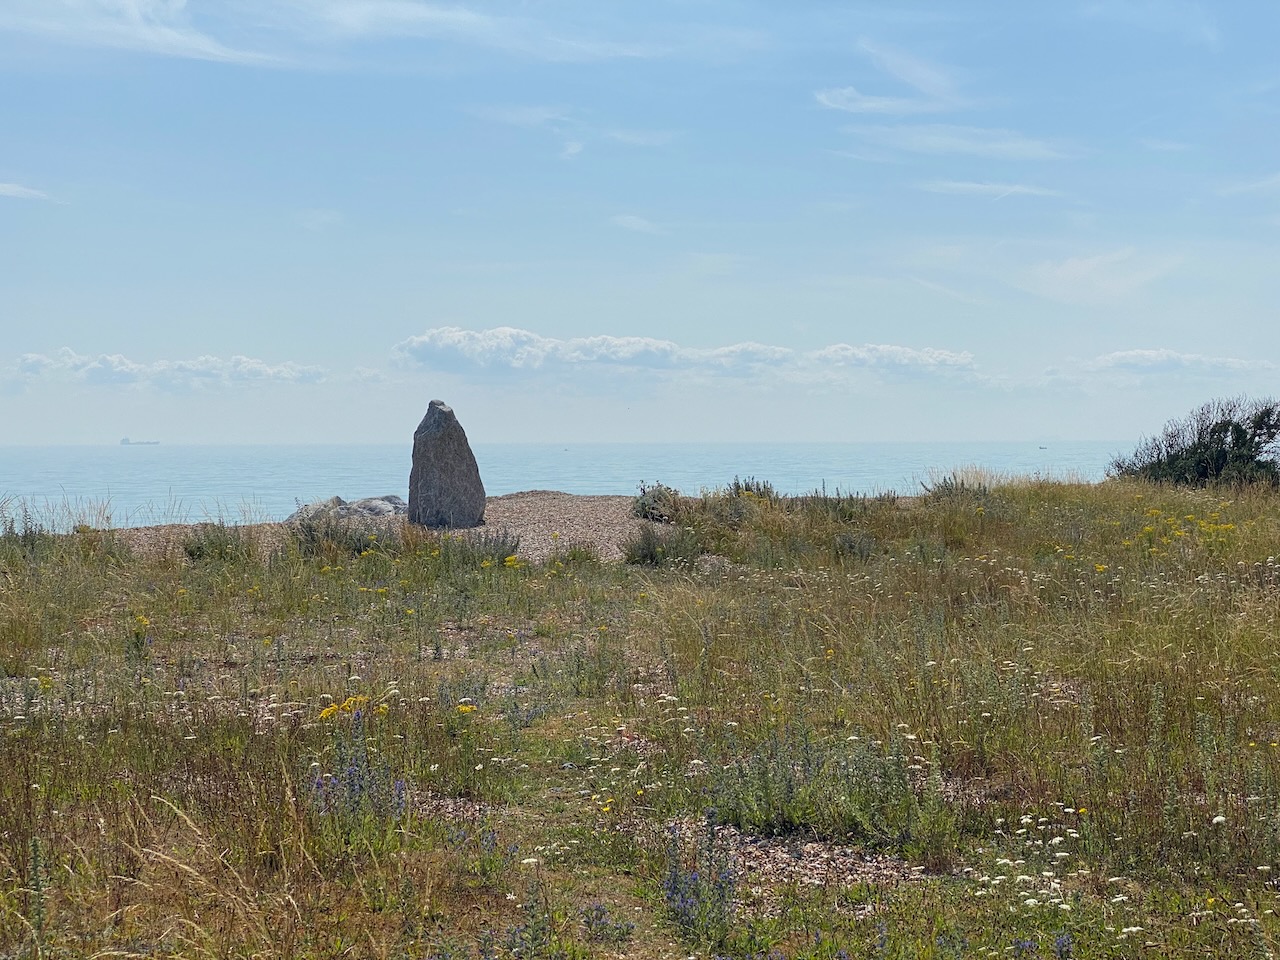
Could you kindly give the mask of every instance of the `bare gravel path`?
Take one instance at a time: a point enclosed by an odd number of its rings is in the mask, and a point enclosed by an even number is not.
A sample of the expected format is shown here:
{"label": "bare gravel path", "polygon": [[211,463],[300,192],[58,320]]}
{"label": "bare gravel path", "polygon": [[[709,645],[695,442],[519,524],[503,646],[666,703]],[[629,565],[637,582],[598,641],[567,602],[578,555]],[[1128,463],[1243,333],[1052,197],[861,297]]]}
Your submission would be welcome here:
{"label": "bare gravel path", "polygon": [[576,543],[589,544],[595,548],[602,559],[621,559],[620,544],[634,533],[641,523],[630,515],[633,499],[629,496],[597,496],[575,495],[553,491],[528,491],[487,499],[485,519],[487,528],[510,530],[520,537],[520,555],[532,560],[543,560],[557,548]]}
{"label": "bare gravel path", "polygon": [[[621,559],[620,544],[633,534],[643,522],[631,517],[632,496],[584,496],[552,491],[527,491],[486,499],[485,526],[475,529],[477,533],[509,532],[520,538],[519,556],[530,561],[538,561],[571,544],[591,545],[603,560]],[[114,533],[123,542],[145,554],[181,550],[183,540],[196,525],[172,524],[160,526],[117,529]],[[241,528],[267,547],[277,544],[285,531],[284,523],[249,524]],[[375,525],[389,527],[403,523],[402,517],[369,522]]]}

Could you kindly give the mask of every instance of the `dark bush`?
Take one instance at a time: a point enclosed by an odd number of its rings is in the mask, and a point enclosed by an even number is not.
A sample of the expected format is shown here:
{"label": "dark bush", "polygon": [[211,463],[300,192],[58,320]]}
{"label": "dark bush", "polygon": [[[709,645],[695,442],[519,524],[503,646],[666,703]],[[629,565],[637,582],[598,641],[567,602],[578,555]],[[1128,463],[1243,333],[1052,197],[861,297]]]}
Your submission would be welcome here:
{"label": "dark bush", "polygon": [[1169,421],[1159,435],[1142,439],[1132,455],[1114,457],[1108,468],[1109,475],[1115,477],[1133,477],[1188,486],[1259,483],[1280,484],[1280,405],[1269,399],[1239,398],[1211,400],[1183,418]]}

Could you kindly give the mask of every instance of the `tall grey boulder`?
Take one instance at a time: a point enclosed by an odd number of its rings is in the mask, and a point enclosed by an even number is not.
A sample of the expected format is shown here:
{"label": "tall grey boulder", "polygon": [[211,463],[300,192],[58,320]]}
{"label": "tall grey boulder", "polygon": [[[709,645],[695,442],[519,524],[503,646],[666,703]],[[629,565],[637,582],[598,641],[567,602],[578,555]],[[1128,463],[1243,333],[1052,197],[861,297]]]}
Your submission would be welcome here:
{"label": "tall grey boulder", "polygon": [[433,400],[414,435],[411,470],[409,483],[408,522],[431,527],[461,528],[479,526],[484,521],[485,495],[477,464],[464,431],[451,408],[441,400]]}

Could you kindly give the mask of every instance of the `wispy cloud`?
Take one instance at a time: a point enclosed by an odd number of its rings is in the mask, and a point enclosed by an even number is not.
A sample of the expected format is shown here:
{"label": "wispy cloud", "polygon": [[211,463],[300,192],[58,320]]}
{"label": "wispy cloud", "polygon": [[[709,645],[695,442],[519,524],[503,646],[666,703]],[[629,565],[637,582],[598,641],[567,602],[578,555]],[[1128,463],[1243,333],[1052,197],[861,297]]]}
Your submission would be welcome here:
{"label": "wispy cloud", "polygon": [[975,364],[971,353],[887,344],[835,344],[807,352],[749,341],[709,348],[684,347],[672,341],[645,337],[598,336],[563,339],[545,337],[524,329],[504,327],[476,331],[442,326],[397,344],[392,355],[400,365],[458,372],[524,373],[555,372],[569,368],[616,373],[634,371],[751,377],[769,373],[800,380],[827,380],[859,372],[907,375],[936,375],[971,372]]}
{"label": "wispy cloud", "polygon": [[611,218],[611,222],[617,226],[630,231],[656,235],[661,235],[666,232],[650,221],[642,217],[633,215],[618,215]]}
{"label": "wispy cloud", "polygon": [[564,107],[543,105],[530,105],[526,106],[483,106],[472,108],[471,112],[477,116],[500,123],[522,127],[534,128],[544,126],[557,126],[573,122],[570,109]]}
{"label": "wispy cloud", "polygon": [[[296,66],[309,60],[298,51],[323,48],[328,57],[335,45],[387,38],[437,40],[485,48],[512,55],[552,62],[587,62],[697,54],[698,43],[614,39],[564,23],[556,23],[530,16],[511,16],[492,13],[486,7],[426,0],[260,0],[251,6],[238,3],[187,4],[187,0],[5,0],[0,5],[0,28],[76,45],[127,49],[168,56],[239,63]],[[219,36],[251,37],[259,49],[249,49],[220,40]],[[263,49],[288,52],[263,53]]]}
{"label": "wispy cloud", "polygon": [[852,86],[845,87],[823,89],[815,92],[814,97],[823,106],[833,109],[855,113],[888,114],[905,114],[935,112],[945,109],[945,105],[932,101],[902,97],[867,95]]}
{"label": "wispy cloud", "polygon": [[986,302],[981,299],[936,282],[915,276],[909,275],[905,278],[920,287],[966,304],[973,305],[981,305]]}
{"label": "wispy cloud", "polygon": [[278,23],[300,34],[322,30],[332,39],[368,39],[386,37],[451,40],[550,62],[586,62],[624,58],[653,58],[671,55],[673,49],[667,44],[628,40],[615,40],[566,26],[552,25],[533,18],[501,15],[488,12],[488,8],[473,9],[457,3],[444,4],[420,0],[264,0],[263,4]]}
{"label": "wispy cloud", "polygon": [[51,200],[49,196],[42,191],[27,187],[14,183],[0,183],[0,197],[6,197],[18,199],[43,200]]}
{"label": "wispy cloud", "polygon": [[193,25],[185,0],[7,0],[0,7],[0,29],[34,35],[73,45],[125,49],[165,56],[237,63],[271,63],[277,58],[252,51],[231,47]]}
{"label": "wispy cloud", "polygon": [[955,84],[949,72],[938,66],[894,47],[862,38],[857,45],[880,69],[904,83],[927,95],[942,101],[958,101]]}
{"label": "wispy cloud", "polygon": [[228,359],[204,356],[189,360],[162,360],[150,362],[137,362],[119,354],[81,355],[67,347],[52,354],[24,354],[4,372],[6,378],[27,381],[46,379],[69,379],[95,384],[147,385],[167,390],[179,390],[251,382],[309,383],[324,380],[327,372],[319,367],[287,362],[276,364],[244,356],[234,356]]}
{"label": "wispy cloud", "polygon": [[1227,196],[1243,194],[1255,194],[1262,193],[1266,194],[1280,192],[1280,172],[1258,179],[1233,183],[1221,189],[1220,193]]}
{"label": "wispy cloud", "polygon": [[896,48],[863,38],[857,46],[881,72],[915,90],[920,96],[883,95],[866,93],[853,86],[819,89],[814,95],[819,104],[828,108],[855,113],[902,115],[953,110],[966,105],[956,92],[954,82],[945,70]]}
{"label": "wispy cloud", "polygon": [[1004,160],[1042,160],[1063,158],[1069,156],[1062,148],[1044,140],[1031,138],[1010,130],[942,124],[852,127],[850,131],[872,145],[907,152],[929,154],[958,154]]}
{"label": "wispy cloud", "polygon": [[945,194],[982,196],[1000,199],[1010,196],[1030,196],[1053,197],[1062,196],[1059,191],[1031,185],[964,181],[936,180],[918,184],[918,188],[927,192]]}
{"label": "wispy cloud", "polygon": [[1114,302],[1130,295],[1169,273],[1180,261],[1180,257],[1143,255],[1131,248],[1125,248],[1107,253],[1042,262],[1034,265],[1012,280],[1013,285],[1039,296],[1068,303],[1091,304]]}
{"label": "wispy cloud", "polygon": [[1203,4],[1189,0],[1105,0],[1105,2],[1089,2],[1080,9],[1086,18],[1123,24],[1151,31],[1176,35],[1189,42],[1205,46],[1214,51],[1220,50],[1223,44],[1216,21]]}
{"label": "wispy cloud", "polygon": [[1181,352],[1164,348],[1117,351],[1099,356],[1086,363],[1086,368],[1093,371],[1113,371],[1133,374],[1200,373],[1208,375],[1216,374],[1275,370],[1278,366],[1273,362]]}
{"label": "wispy cloud", "polygon": [[562,141],[557,155],[564,160],[573,159],[583,151],[586,145],[585,135],[589,133],[587,125],[575,117],[572,110],[568,107],[544,105],[522,106],[490,106],[474,107],[469,110],[473,115],[499,123],[541,132],[548,132]]}

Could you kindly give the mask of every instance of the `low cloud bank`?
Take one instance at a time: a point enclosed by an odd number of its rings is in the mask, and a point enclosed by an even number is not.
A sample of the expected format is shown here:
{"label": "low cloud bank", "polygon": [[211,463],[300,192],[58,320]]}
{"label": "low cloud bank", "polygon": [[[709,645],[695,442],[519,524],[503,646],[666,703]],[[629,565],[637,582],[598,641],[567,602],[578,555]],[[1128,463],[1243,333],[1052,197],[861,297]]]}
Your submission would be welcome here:
{"label": "low cloud bank", "polygon": [[1129,373],[1153,374],[1183,372],[1219,373],[1245,371],[1258,371],[1275,369],[1275,364],[1267,361],[1213,356],[1179,352],[1168,348],[1117,351],[1100,356],[1088,363],[1088,369],[1096,371],[1119,371]]}
{"label": "low cloud bank", "polygon": [[150,362],[137,362],[119,354],[81,355],[67,347],[52,354],[23,354],[8,372],[11,377],[25,381],[52,379],[72,379],[94,384],[125,384],[148,385],[170,390],[248,382],[313,383],[325,379],[326,373],[322,368],[289,362],[274,364],[258,359],[239,355],[226,359],[206,355],[188,360],[162,360]]}
{"label": "low cloud bank", "polygon": [[403,366],[463,372],[480,371],[532,373],[570,368],[583,370],[688,372],[734,376],[750,376],[771,371],[785,375],[823,377],[854,370],[935,373],[972,371],[974,363],[971,353],[885,344],[835,344],[815,350],[802,351],[750,341],[709,348],[686,347],[669,340],[644,337],[595,336],[563,339],[548,337],[510,326],[477,331],[454,327],[439,327],[397,343],[392,356]]}

